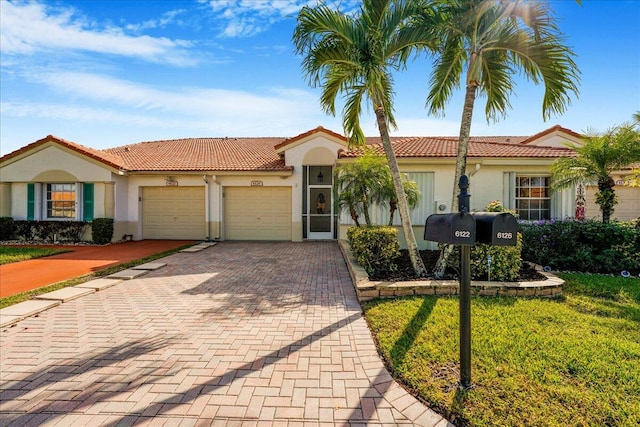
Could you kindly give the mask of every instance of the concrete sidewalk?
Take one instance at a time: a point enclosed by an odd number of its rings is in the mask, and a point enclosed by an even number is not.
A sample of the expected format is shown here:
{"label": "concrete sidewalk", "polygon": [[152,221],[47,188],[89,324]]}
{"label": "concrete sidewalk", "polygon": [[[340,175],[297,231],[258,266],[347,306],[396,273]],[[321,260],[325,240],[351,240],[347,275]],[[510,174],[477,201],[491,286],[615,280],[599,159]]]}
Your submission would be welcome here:
{"label": "concrete sidewalk", "polygon": [[163,259],[163,268],[65,302],[1,331],[2,351],[0,355],[0,425],[22,426],[27,425],[247,425],[340,425],[394,426],[399,425],[450,426],[448,422],[412,397],[392,380],[378,355],[336,242],[276,243],[253,243],[225,242],[196,253],[179,253]]}

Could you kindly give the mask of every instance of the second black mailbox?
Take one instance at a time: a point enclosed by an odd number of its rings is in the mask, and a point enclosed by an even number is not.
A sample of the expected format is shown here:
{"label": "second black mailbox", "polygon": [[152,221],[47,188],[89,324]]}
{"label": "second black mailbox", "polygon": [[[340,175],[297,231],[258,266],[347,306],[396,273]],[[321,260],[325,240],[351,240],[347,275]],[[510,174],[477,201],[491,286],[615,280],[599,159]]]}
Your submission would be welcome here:
{"label": "second black mailbox", "polygon": [[475,212],[470,215],[475,219],[476,227],[476,243],[481,243],[489,245],[510,246],[515,246],[517,242],[517,221],[515,217],[509,213],[499,212]]}
{"label": "second black mailbox", "polygon": [[433,214],[428,217],[425,224],[424,239],[430,241],[461,245],[474,245],[476,241],[476,223],[474,219],[470,214],[464,213],[450,213],[448,214]]}

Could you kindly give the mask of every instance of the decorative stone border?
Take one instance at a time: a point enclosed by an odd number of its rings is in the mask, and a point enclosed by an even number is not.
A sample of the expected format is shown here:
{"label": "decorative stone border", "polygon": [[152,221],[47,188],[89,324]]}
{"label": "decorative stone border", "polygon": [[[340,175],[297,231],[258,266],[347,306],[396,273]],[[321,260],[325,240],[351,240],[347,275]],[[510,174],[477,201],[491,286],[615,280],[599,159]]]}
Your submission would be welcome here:
{"label": "decorative stone border", "polygon": [[[394,282],[370,281],[367,273],[355,260],[347,241],[339,239],[339,245],[349,270],[359,300],[364,301],[376,298],[395,297],[417,295],[457,295],[459,291],[459,282],[451,280],[434,280]],[[562,289],[564,281],[553,274],[545,272],[539,269],[540,274],[546,276],[546,280],[522,282],[505,282],[471,281],[472,296],[507,296],[556,298],[562,295]]]}

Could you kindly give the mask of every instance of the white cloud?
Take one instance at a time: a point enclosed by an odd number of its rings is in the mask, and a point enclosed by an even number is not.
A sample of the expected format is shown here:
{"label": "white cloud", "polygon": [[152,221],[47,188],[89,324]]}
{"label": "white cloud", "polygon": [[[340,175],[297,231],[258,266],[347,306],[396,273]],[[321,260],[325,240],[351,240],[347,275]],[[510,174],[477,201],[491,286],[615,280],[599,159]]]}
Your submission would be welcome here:
{"label": "white cloud", "polygon": [[[218,19],[222,20],[221,36],[230,38],[237,37],[250,37],[267,31],[271,26],[279,21],[295,17],[302,7],[306,5],[315,5],[321,1],[313,0],[198,0],[202,3],[207,3]],[[324,2],[330,5],[334,4],[346,13],[351,11],[358,2],[354,0],[336,0]]]}
{"label": "white cloud", "polygon": [[81,17],[76,16],[76,12],[72,9],[57,10],[38,3],[16,3],[3,1],[0,11],[0,20],[2,24],[0,31],[0,47],[3,55],[10,54],[32,55],[47,50],[70,51],[82,51],[137,58],[156,63],[166,63],[177,66],[192,66],[198,61],[188,55],[186,49],[191,46],[190,42],[182,40],[173,40],[163,37],[157,38],[144,35],[140,36],[132,36],[127,34],[119,27],[96,28]]}

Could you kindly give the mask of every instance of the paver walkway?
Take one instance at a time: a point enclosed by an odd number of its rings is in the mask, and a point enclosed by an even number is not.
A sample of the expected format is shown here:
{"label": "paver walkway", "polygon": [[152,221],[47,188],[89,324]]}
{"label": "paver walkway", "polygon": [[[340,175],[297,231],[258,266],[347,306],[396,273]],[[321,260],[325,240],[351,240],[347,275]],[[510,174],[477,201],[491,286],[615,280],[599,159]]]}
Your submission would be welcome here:
{"label": "paver walkway", "polygon": [[73,426],[169,425],[274,426],[364,425],[371,426],[419,425],[444,427],[449,424],[394,383],[378,356],[336,242],[272,243],[224,242],[198,253],[178,253],[163,259],[167,266],[144,276],[62,304],[0,331],[0,426],[42,425]]}

